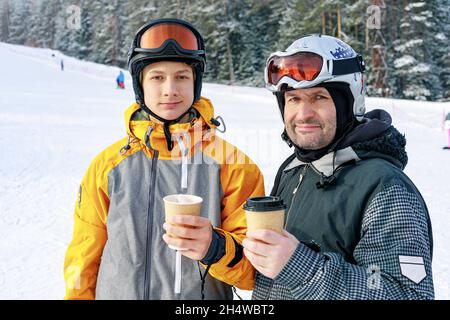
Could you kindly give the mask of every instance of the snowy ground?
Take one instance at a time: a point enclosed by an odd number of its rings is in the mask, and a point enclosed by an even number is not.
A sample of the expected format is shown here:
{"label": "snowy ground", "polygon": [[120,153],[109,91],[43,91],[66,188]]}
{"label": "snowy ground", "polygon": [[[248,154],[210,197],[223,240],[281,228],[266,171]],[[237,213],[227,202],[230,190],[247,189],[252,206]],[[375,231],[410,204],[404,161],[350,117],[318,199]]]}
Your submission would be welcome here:
{"label": "snowy ground", "polygon": [[[115,89],[115,78],[119,69],[76,60],[47,50],[0,44],[0,124],[0,299],[60,299],[64,296],[63,265],[65,251],[71,239],[73,207],[79,183],[90,162],[96,154],[113,142],[125,136],[123,113],[134,98],[127,73],[125,91]],[[450,151],[441,150],[446,138],[441,126],[443,111],[450,112],[450,104],[381,99],[367,99],[369,108],[382,107],[391,113],[398,129],[407,135],[409,162],[406,171],[418,187],[427,202],[433,224],[434,238],[434,254],[433,267],[436,299],[450,299],[450,250],[446,244],[449,239],[450,221]],[[247,153],[259,165],[265,176],[266,192],[270,191],[277,168],[290,152],[279,137],[282,127],[274,97],[264,89],[205,84],[203,94],[214,102],[216,113],[225,119],[228,131],[224,136]],[[60,58],[64,58],[65,72],[59,71]],[[241,292],[246,299],[250,297],[250,292]]]}

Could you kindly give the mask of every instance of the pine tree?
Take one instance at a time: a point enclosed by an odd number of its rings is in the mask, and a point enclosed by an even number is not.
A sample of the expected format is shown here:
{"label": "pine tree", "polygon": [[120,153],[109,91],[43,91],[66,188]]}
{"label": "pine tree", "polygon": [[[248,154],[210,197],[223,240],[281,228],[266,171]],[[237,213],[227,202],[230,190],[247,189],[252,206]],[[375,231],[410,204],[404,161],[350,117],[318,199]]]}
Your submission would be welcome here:
{"label": "pine tree", "polygon": [[400,26],[400,22],[403,16],[403,0],[391,0],[384,10],[386,10],[386,28],[383,28],[386,41],[387,53],[387,74],[386,81],[388,90],[387,92],[387,96],[396,97],[401,97],[400,93],[401,89],[399,88],[400,82],[397,77],[397,72],[394,62],[401,57],[401,53],[395,50],[395,44],[402,32]]}
{"label": "pine tree", "polygon": [[236,84],[235,63],[239,56],[240,45],[239,40],[239,31],[237,17],[241,3],[225,0],[219,1],[205,0],[201,0],[196,3],[198,8],[195,12],[191,12],[193,23],[203,35],[207,53],[207,68],[205,74],[205,80],[218,83]]}
{"label": "pine tree", "polygon": [[447,49],[447,53],[440,58],[441,66],[443,69],[441,73],[441,82],[443,89],[442,97],[444,101],[450,101],[450,51],[448,50]]}
{"label": "pine tree", "polygon": [[275,41],[276,32],[268,32],[268,30],[277,31],[278,20],[273,20],[272,11],[269,5],[269,1],[245,1],[239,17],[241,21],[239,25],[240,41],[241,45],[240,56],[236,68],[236,76],[240,84],[258,86],[264,86],[264,69],[266,60],[272,49],[270,44]]}
{"label": "pine tree", "polygon": [[342,7],[342,27],[341,38],[346,42],[356,51],[360,53],[364,53],[365,47],[364,39],[365,35],[366,13],[367,9],[371,4],[371,0],[358,0],[352,1],[351,5],[345,6]]}
{"label": "pine tree", "polygon": [[118,11],[119,31],[119,54],[117,61],[118,66],[125,67],[127,59],[127,54],[135,34],[140,27],[151,20],[157,18],[159,15],[159,8],[158,1],[140,0],[127,0],[127,1],[119,3]]}
{"label": "pine tree", "polygon": [[9,36],[9,27],[10,21],[9,17],[10,13],[9,4],[9,0],[0,0],[0,41],[4,42],[8,40]]}
{"label": "pine tree", "polygon": [[106,0],[101,0],[94,3],[92,7],[92,16],[95,17],[92,21],[92,27],[95,31],[93,35],[93,40],[94,46],[91,55],[96,62],[115,65],[119,56],[118,21],[117,14],[118,0],[114,0],[110,1]]}
{"label": "pine tree", "polygon": [[389,50],[387,41],[388,27],[389,29],[388,20],[387,7],[383,1],[366,1],[362,0],[355,3],[352,7],[360,12],[357,19],[360,24],[351,26],[358,29],[357,39],[353,38],[348,41],[357,52],[363,53],[366,69],[365,75],[366,89],[366,93],[371,96],[384,96],[388,95],[390,91],[388,81],[388,75],[389,69],[388,64]]}
{"label": "pine tree", "polygon": [[38,14],[40,12],[40,8],[41,0],[34,1],[26,1],[27,5],[28,16],[26,22],[27,20],[27,31],[25,45],[32,47],[42,47],[42,43],[44,40],[42,37],[41,30],[45,29],[46,22],[41,23],[40,18]]}
{"label": "pine tree", "polygon": [[[204,36],[207,52],[207,64],[205,80],[217,83],[263,86],[263,72],[266,60],[271,52],[284,49],[295,40],[309,33],[321,33],[340,37],[364,56],[367,68],[366,84],[370,94],[383,95],[390,94],[394,97],[431,100],[450,99],[449,12],[450,0],[434,0],[425,2],[417,0],[348,0],[246,0],[240,1],[226,0],[102,0],[0,0],[0,40],[24,45],[54,48],[74,57],[125,67],[129,47],[137,29],[150,20],[165,17],[185,19],[193,24]],[[382,9],[381,30],[370,30],[365,27],[368,17],[366,10],[371,5],[387,4]],[[71,22],[73,4],[80,9],[80,28],[74,28]],[[383,35],[381,43],[377,42],[379,33]],[[381,62],[384,75],[380,72]],[[381,46],[385,52],[380,51]]]}
{"label": "pine tree", "polygon": [[279,29],[279,39],[276,46],[279,50],[283,50],[294,41],[299,38],[308,34],[315,33],[322,33],[322,15],[323,7],[328,4],[329,1],[319,2],[321,1],[299,0],[295,0],[287,6],[286,11],[280,22]]}
{"label": "pine tree", "polygon": [[35,30],[29,33],[36,35],[36,42],[37,46],[47,48],[54,48],[55,44],[56,22],[55,17],[61,9],[59,6],[59,2],[54,2],[53,5],[49,6],[47,1],[43,0],[39,0],[35,9],[32,13],[32,19],[33,23],[31,24]]}
{"label": "pine tree", "polygon": [[428,41],[434,37],[433,30],[435,30],[436,18],[433,14],[436,1],[420,2],[412,1],[403,8],[404,11],[400,26],[401,32],[401,38],[394,42],[395,46],[394,48],[401,56],[394,61],[395,70],[395,76],[399,79],[398,95],[407,99],[426,100],[435,100],[440,97],[442,90],[441,84],[439,80],[439,74],[436,67],[430,45]]}
{"label": "pine tree", "polygon": [[28,7],[28,2],[24,0],[18,0],[9,2],[9,17],[8,38],[8,42],[16,44],[25,44],[27,41],[28,29],[29,25],[23,22],[27,20],[29,13]]}
{"label": "pine tree", "polygon": [[240,40],[239,18],[238,18],[241,8],[242,2],[235,2],[228,0],[223,0],[218,4],[221,4],[223,14],[217,16],[219,17],[218,22],[219,38],[222,43],[220,46],[222,48],[219,60],[219,69],[222,79],[227,79],[227,84],[234,85],[236,84],[236,63],[239,59],[241,46]]}
{"label": "pine tree", "polygon": [[442,94],[442,99],[446,101],[450,100],[450,44],[450,0],[439,0],[436,7],[437,11],[436,13],[437,19],[437,32],[434,38],[436,42],[436,49],[434,50],[435,56],[434,60],[437,62],[437,67],[439,71],[440,81],[443,89]]}
{"label": "pine tree", "polygon": [[85,0],[81,0],[80,5],[81,12],[80,13],[80,29],[74,31],[74,39],[76,46],[77,57],[88,60],[91,59],[91,55],[93,44],[93,35],[94,31],[92,25],[92,13],[89,7],[89,1]]}
{"label": "pine tree", "polygon": [[[79,2],[76,2],[68,0],[56,0],[56,5],[61,9],[57,11],[55,18],[55,29],[56,31],[54,37],[55,49],[59,50],[69,55],[77,57],[78,55],[78,49],[79,47],[76,41],[76,31],[77,26],[76,21],[77,18],[76,13],[77,7],[83,9],[79,6]],[[75,9],[75,14],[73,10],[73,9]],[[48,0],[47,1],[46,1],[48,6]]]}

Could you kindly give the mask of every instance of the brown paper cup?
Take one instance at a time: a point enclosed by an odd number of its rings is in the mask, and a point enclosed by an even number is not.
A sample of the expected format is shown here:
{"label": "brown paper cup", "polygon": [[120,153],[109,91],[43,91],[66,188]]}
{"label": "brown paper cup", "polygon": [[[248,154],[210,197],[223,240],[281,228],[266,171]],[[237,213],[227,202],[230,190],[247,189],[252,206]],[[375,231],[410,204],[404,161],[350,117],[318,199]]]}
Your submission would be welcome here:
{"label": "brown paper cup", "polygon": [[[165,220],[168,224],[168,218],[174,215],[191,215],[200,216],[203,199],[200,197],[194,195],[180,194],[172,194],[174,195],[169,195],[163,198],[165,209]],[[174,235],[169,233],[167,234],[173,237],[177,237]],[[182,250],[183,249],[177,248],[172,249]]]}
{"label": "brown paper cup", "polygon": [[283,231],[285,210],[270,211],[262,212],[253,211],[249,211],[245,210],[247,222],[247,226],[248,230],[266,229],[270,229],[279,233],[282,234]]}
{"label": "brown paper cup", "polygon": [[249,197],[243,207],[246,214],[247,224],[248,230],[269,229],[282,234],[284,225],[284,218],[286,206],[283,202],[282,198],[271,196],[264,196],[260,197]]}

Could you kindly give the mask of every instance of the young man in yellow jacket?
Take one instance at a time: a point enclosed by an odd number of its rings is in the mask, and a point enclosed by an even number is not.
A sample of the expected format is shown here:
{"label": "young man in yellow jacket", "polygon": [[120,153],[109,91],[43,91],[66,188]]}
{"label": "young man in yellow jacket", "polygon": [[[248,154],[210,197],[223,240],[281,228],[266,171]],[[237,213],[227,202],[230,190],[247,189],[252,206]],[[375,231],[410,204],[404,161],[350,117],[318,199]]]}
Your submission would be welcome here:
{"label": "young man in yellow jacket", "polygon": [[[242,206],[248,197],[264,195],[263,178],[257,166],[243,153],[214,134],[219,123],[214,117],[213,106],[209,100],[200,96],[205,60],[204,42],[198,31],[187,22],[175,19],[159,19],[146,24],[137,32],[128,56],[128,65],[132,76],[136,100],[124,114],[128,137],[110,146],[95,158],[84,177],[80,187],[75,210],[74,234],[66,255],[64,270],[66,285],[66,299],[208,299],[232,299],[231,285],[244,289],[253,289],[254,269],[244,256],[241,244],[246,232],[246,221]],[[169,224],[165,224],[163,197],[168,194],[192,194],[203,197],[201,217],[177,216]],[[167,246],[182,247],[181,274],[175,274],[175,252]],[[179,280],[180,292],[174,292],[175,277]],[[202,278],[208,271],[213,277]]]}

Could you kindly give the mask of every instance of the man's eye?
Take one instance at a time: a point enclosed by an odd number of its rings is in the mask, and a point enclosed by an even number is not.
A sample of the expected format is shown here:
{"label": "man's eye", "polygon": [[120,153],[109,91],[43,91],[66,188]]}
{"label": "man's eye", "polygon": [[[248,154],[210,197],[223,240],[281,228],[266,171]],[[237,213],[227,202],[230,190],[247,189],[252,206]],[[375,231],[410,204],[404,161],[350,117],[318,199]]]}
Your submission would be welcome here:
{"label": "man's eye", "polygon": [[185,80],[190,78],[189,77],[184,75],[180,75],[178,78],[181,80]]}
{"label": "man's eye", "polygon": [[316,95],[316,100],[319,100],[326,99],[326,97],[322,95]]}
{"label": "man's eye", "polygon": [[149,79],[152,80],[157,80],[155,81],[160,80],[162,79],[162,76],[153,76]]}

